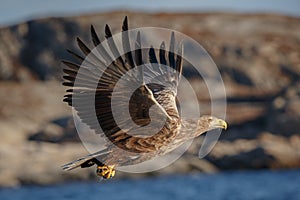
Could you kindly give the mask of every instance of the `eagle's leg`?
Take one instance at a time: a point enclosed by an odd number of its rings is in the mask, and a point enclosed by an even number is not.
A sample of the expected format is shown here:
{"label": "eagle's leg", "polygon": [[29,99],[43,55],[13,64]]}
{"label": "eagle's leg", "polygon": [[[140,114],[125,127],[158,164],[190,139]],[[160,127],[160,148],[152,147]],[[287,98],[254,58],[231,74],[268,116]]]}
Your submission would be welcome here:
{"label": "eagle's leg", "polygon": [[108,179],[112,178],[115,174],[115,170],[114,167],[116,166],[112,165],[98,165],[97,168],[96,172],[98,176],[100,176],[104,178],[104,179]]}

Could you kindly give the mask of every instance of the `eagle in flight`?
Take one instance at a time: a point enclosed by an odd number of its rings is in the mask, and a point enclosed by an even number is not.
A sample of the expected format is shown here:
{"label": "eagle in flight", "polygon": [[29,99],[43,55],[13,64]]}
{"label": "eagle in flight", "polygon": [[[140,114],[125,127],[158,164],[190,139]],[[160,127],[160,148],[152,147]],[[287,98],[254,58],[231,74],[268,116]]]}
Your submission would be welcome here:
{"label": "eagle in flight", "polygon": [[[104,149],[74,161],[63,166],[63,170],[71,170],[78,167],[84,168],[97,165],[96,173],[101,177],[108,179],[114,176],[116,167],[137,164],[168,153],[180,146],[187,141],[213,129],[226,129],[227,125],[224,120],[211,116],[205,115],[193,120],[186,120],[181,118],[179,105],[176,98],[177,90],[182,71],[183,61],[183,46],[179,47],[176,52],[174,31],[171,35],[169,49],[165,47],[164,40],[158,50],[151,47],[146,50],[146,59],[141,46],[141,35],[138,31],[134,43],[136,48],[131,51],[127,17],[125,17],[122,27],[120,47],[124,49],[124,55],[120,55],[117,44],[108,25],[105,26],[105,41],[108,45],[104,48],[93,26],[91,26],[91,36],[93,44],[98,52],[99,56],[77,37],[77,42],[83,56],[73,52],[69,51],[81,64],[68,61],[62,61],[65,65],[63,85],[68,87],[64,100],[77,111],[79,118],[93,130],[105,137],[106,141]],[[112,104],[112,97],[118,81],[132,69],[137,73],[128,74],[117,95],[121,98],[130,95],[129,103],[125,101],[120,101],[117,107],[129,109],[130,118],[122,118],[123,110],[119,112],[122,124],[128,124],[133,121],[139,128],[125,129],[121,128],[114,118]],[[148,137],[143,137],[149,130],[149,123],[157,124],[162,123],[162,125],[155,134]],[[127,84],[140,84],[133,93],[129,94],[127,88],[122,86]],[[86,98],[94,98],[94,105],[88,105]],[[151,83],[151,79],[159,80],[165,84]],[[139,133],[137,135],[127,134],[131,131]],[[154,106],[154,115],[149,113]],[[96,120],[92,120],[92,115],[96,116]],[[94,110],[95,114],[89,111]]]}

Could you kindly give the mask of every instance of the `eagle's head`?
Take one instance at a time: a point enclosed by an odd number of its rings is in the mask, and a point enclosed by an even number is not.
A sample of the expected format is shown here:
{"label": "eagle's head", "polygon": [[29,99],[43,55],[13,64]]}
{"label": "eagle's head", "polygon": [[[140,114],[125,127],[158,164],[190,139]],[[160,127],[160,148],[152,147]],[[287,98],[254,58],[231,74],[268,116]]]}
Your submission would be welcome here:
{"label": "eagle's head", "polygon": [[198,121],[198,129],[197,133],[200,135],[208,131],[215,129],[222,129],[226,130],[227,128],[227,123],[222,119],[220,119],[216,117],[212,116],[204,115],[203,117],[202,115]]}

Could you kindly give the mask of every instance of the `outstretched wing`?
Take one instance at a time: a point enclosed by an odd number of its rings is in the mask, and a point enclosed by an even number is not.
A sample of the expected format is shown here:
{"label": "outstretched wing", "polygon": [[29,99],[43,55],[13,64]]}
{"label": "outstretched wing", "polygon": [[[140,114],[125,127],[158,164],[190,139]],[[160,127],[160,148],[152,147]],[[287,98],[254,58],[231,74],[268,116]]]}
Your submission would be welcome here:
{"label": "outstretched wing", "polygon": [[[166,50],[165,44],[164,40],[161,44],[159,50],[156,50],[152,46],[149,50],[149,62],[151,65],[145,73],[146,79],[149,79],[150,84],[147,84],[153,93],[155,98],[159,104],[163,106],[163,107],[170,116],[175,117],[179,117],[176,99],[177,92],[177,88],[181,77],[182,71],[183,61],[182,57],[183,51],[183,46],[181,45],[179,49],[175,49],[175,35],[172,31],[171,36],[169,50]],[[156,56],[156,51],[158,51],[157,54],[160,56]],[[177,52],[177,54],[174,53]]]}
{"label": "outstretched wing", "polygon": [[[171,35],[170,48],[169,53],[165,50],[163,42],[159,51],[159,61],[156,57],[155,50],[150,48],[148,61],[153,64],[147,65],[143,62],[140,38],[140,34],[138,32],[135,42],[136,50],[132,52],[128,32],[127,16],[123,22],[122,31],[122,46],[124,53],[123,58],[121,55],[108,25],[105,26],[105,45],[102,45],[96,33],[95,29],[91,25],[91,34],[93,43],[96,48],[92,50],[85,45],[78,37],[77,40],[78,45],[84,56],[79,55],[76,53],[68,51],[78,59],[81,65],[67,61],[62,62],[68,67],[64,69],[65,76],[63,85],[70,87],[67,91],[64,101],[76,109],[81,120],[98,133],[105,133],[106,137],[114,144],[124,149],[135,152],[144,152],[155,150],[155,142],[148,143],[141,138],[128,135],[127,132],[137,132],[139,127],[145,127],[150,123],[161,123],[162,119],[166,119],[166,123],[173,116],[178,116],[175,100],[176,90],[182,69],[182,59],[181,55],[174,56],[174,45],[175,41],[174,34]],[[156,84],[151,84],[152,78],[158,78],[162,81],[168,83],[167,86]],[[123,129],[119,126],[130,124],[133,120],[136,125],[135,128]],[[128,111],[128,97],[130,97],[129,104],[129,111],[131,119],[123,117],[125,107]],[[119,116],[120,121],[116,122],[113,114],[114,110],[120,109]],[[113,111],[112,104],[112,98],[114,95],[119,98],[118,104],[116,104]],[[137,89],[132,93],[126,89],[132,85],[138,85]],[[149,115],[149,109],[155,107],[155,117]],[[160,65],[169,65],[173,70],[166,68]],[[134,73],[127,73],[132,69]],[[116,86],[119,88],[116,92]]]}

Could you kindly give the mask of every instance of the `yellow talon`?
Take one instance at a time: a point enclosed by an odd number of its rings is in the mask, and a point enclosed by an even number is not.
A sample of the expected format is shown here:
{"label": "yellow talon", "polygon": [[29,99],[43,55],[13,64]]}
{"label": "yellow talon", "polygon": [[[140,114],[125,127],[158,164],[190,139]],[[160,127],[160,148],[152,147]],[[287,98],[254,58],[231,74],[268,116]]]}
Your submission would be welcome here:
{"label": "yellow talon", "polygon": [[97,170],[96,171],[97,175],[103,177],[104,179],[108,179],[112,178],[115,174],[115,168],[114,170],[115,165],[103,165],[101,166],[97,166]]}

